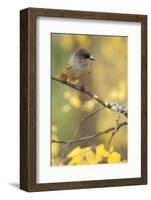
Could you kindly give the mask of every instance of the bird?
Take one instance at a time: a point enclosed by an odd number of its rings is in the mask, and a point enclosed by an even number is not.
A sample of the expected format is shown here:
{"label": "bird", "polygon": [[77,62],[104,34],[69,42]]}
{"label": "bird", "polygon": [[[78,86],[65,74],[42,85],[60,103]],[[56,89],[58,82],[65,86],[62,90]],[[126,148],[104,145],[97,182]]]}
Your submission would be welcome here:
{"label": "bird", "polygon": [[57,75],[57,79],[61,81],[64,81],[69,82],[69,83],[74,85],[80,82],[81,81],[83,82],[84,77],[89,71],[89,67],[93,60],[94,62],[95,58],[91,53],[89,49],[85,48],[79,48],[75,50],[69,58],[67,63],[64,66],[61,72]]}

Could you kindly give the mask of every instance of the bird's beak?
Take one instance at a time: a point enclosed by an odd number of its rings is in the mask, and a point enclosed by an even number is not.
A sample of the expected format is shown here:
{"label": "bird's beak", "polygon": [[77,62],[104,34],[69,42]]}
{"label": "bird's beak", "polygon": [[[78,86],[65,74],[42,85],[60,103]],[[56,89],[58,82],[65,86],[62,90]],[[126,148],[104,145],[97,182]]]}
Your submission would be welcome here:
{"label": "bird's beak", "polygon": [[95,60],[95,58],[92,54],[90,57],[90,60]]}

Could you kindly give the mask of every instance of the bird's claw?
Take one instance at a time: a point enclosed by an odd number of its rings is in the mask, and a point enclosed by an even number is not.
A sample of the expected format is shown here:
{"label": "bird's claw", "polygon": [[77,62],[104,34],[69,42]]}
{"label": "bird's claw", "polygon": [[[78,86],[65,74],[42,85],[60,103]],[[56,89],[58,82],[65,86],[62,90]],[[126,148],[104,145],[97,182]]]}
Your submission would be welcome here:
{"label": "bird's claw", "polygon": [[88,91],[88,87],[87,87],[84,85],[82,85],[81,88],[82,91]]}

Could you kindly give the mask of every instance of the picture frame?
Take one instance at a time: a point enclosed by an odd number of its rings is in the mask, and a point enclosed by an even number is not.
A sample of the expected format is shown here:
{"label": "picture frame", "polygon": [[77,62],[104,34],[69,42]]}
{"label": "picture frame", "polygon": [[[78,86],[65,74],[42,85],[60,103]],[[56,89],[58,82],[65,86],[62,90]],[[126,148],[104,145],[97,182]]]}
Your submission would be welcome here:
{"label": "picture frame", "polygon": [[[133,185],[140,185],[147,184],[147,15],[112,13],[84,11],[62,10],[36,8],[28,8],[20,11],[20,189],[30,192],[38,191],[59,190],[71,189],[92,188],[120,186]],[[37,74],[37,56],[36,52],[37,48],[37,42],[36,38],[37,30],[36,21],[39,17],[54,18],[61,18],[62,20],[66,19],[82,21],[87,20],[91,21],[95,20],[98,22],[102,21],[107,22],[118,22],[122,23],[126,22],[131,24],[132,23],[140,23],[141,31],[141,79],[140,78],[141,84],[141,134],[141,150],[140,177],[110,179],[94,180],[90,180],[72,181],[71,177],[71,181],[59,182],[60,181],[49,183],[50,182],[37,183],[36,179],[37,167],[37,122],[36,118],[38,113],[37,112],[37,83],[38,79]]]}

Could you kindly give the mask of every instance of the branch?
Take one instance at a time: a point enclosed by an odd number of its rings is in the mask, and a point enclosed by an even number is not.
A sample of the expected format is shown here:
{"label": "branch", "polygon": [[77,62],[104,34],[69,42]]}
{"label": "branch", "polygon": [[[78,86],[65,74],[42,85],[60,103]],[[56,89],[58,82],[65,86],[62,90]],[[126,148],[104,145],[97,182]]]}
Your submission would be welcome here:
{"label": "branch", "polygon": [[[115,130],[115,126],[114,126],[110,128],[105,130],[106,131],[98,132],[97,132],[93,135],[85,137],[82,137],[78,139],[72,140],[66,140],[68,141],[60,140],[61,141],[54,140],[50,141],[53,143],[68,144],[78,143],[79,142],[93,139],[102,135],[107,134],[110,132]],[[117,130],[118,130],[123,126],[127,125],[128,124],[127,121],[125,121],[123,122],[118,124]]]}
{"label": "branch", "polygon": [[122,104],[120,105],[116,103],[110,103],[106,102],[98,97],[97,95],[93,95],[89,90],[83,87],[78,87],[66,81],[59,80],[57,77],[52,76],[51,79],[59,82],[68,86],[81,92],[86,94],[93,99],[94,99],[105,107],[115,112],[121,113],[125,115],[127,118],[128,114],[128,110],[126,106]]}
{"label": "branch", "polygon": [[74,133],[72,139],[73,141],[75,139],[78,134],[79,129],[81,126],[86,120],[94,115],[100,111],[104,109],[104,105],[103,107],[98,109],[91,113],[82,118]]}
{"label": "branch", "polygon": [[[98,109],[82,118],[80,122],[76,128],[71,140],[73,140],[77,137],[78,133],[79,130],[82,124],[89,118],[93,116],[100,111],[104,109],[104,105],[103,107]],[[59,154],[62,155],[63,158],[67,152],[71,149],[73,143],[69,143],[67,144],[66,145],[61,151]]]}
{"label": "branch", "polygon": [[114,124],[114,129],[112,133],[111,137],[108,143],[109,146],[114,136],[118,130],[118,128],[120,117],[120,113],[117,113],[116,122],[115,126]]}

